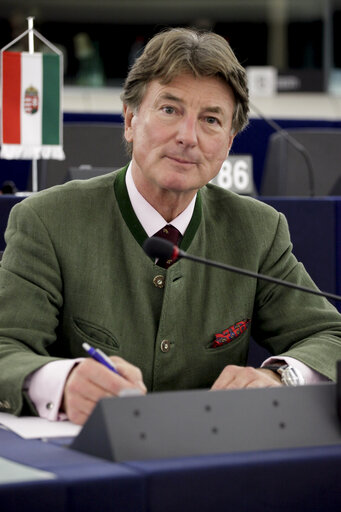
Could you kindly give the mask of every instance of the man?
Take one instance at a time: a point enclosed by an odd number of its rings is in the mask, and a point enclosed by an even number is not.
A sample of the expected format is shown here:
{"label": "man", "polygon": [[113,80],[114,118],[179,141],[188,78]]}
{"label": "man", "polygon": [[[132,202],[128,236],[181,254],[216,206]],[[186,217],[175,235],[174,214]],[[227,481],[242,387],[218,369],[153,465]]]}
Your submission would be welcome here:
{"label": "man", "polygon": [[[187,29],[170,29],[152,39],[129,73],[123,91],[125,138],[133,154],[129,167],[109,175],[82,182],[74,182],[42,192],[25,200],[12,210],[6,235],[7,246],[0,271],[0,399],[3,409],[18,414],[30,411],[54,420],[65,415],[76,423],[83,424],[101,397],[118,395],[130,388],[140,392],[198,388],[214,389],[277,386],[281,385],[281,375],[272,369],[245,368],[251,331],[257,341],[277,356],[274,362],[291,365],[298,383],[335,378],[336,361],[341,358],[341,316],[325,299],[261,281],[205,267],[183,260],[164,268],[145,254],[141,246],[148,236],[178,228],[181,248],[195,254],[308,286],[315,287],[308,275],[292,254],[286,223],[282,215],[259,201],[240,197],[207,183],[218,173],[237,133],[247,124],[248,98],[245,73],[224,39],[212,33],[199,34]],[[119,375],[85,355],[81,345],[85,342],[101,349],[113,359]]]}

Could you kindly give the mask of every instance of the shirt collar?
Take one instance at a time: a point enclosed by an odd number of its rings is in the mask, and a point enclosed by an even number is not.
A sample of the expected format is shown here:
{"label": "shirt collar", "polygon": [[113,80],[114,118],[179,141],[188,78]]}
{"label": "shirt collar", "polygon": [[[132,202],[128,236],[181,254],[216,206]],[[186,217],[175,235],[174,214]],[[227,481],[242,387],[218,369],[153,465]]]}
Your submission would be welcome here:
{"label": "shirt collar", "polygon": [[148,238],[152,236],[167,224],[171,224],[179,230],[182,235],[184,235],[192,217],[196,199],[196,194],[183,212],[170,222],[167,222],[140,193],[137,189],[133,180],[131,169],[132,164],[130,162],[126,174],[126,184],[127,190],[132,207],[138,219],[148,236]]}

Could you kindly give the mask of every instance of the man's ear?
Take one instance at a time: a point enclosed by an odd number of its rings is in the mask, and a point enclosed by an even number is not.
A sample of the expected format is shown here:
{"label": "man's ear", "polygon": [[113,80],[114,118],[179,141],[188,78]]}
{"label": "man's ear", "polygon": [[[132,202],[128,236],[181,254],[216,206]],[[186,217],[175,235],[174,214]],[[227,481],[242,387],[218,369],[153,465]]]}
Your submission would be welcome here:
{"label": "man's ear", "polygon": [[228,157],[230,150],[232,146],[233,141],[236,135],[236,133],[231,133],[229,137],[228,144],[228,146],[226,158]]}
{"label": "man's ear", "polygon": [[124,126],[124,135],[127,142],[132,142],[133,140],[132,125],[132,120],[134,116],[134,114],[130,107],[124,104],[123,107],[124,121],[125,119]]}

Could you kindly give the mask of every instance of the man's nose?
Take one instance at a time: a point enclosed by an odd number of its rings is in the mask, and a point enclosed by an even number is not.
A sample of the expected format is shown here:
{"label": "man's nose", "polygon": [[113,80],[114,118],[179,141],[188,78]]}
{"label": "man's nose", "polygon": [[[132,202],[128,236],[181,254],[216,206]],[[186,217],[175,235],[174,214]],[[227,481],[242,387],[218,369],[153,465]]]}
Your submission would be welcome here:
{"label": "man's nose", "polygon": [[177,137],[177,142],[184,145],[189,146],[193,146],[197,145],[198,141],[197,130],[197,119],[191,116],[184,116],[179,122],[178,126]]}

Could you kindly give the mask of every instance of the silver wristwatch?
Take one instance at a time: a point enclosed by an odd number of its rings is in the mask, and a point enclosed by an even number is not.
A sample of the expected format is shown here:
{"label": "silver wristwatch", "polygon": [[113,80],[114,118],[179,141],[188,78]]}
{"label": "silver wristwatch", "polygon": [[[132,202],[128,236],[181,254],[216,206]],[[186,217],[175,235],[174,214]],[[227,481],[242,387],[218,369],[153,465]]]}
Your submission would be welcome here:
{"label": "silver wristwatch", "polygon": [[269,364],[271,365],[266,365],[261,368],[265,369],[269,369],[276,372],[280,375],[281,381],[284,385],[289,386],[296,386],[305,384],[303,376],[293,367],[287,364]]}

